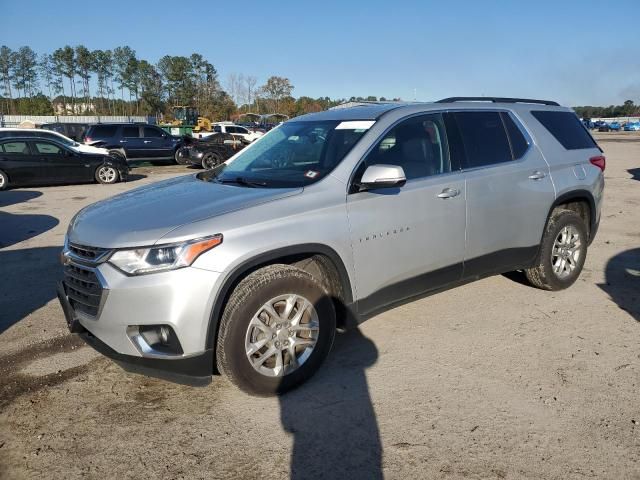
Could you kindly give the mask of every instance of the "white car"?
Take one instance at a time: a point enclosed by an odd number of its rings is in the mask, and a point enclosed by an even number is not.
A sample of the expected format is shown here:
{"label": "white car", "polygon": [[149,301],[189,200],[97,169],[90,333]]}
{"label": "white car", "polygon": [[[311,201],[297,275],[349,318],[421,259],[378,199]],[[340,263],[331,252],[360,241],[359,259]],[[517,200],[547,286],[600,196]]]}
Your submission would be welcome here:
{"label": "white car", "polygon": [[215,123],[213,127],[214,132],[223,133],[227,133],[239,137],[246,143],[251,143],[259,138],[265,134],[261,132],[255,132],[248,129],[244,127],[233,124],[223,123]]}
{"label": "white car", "polygon": [[79,152],[86,153],[101,154],[108,155],[108,150],[107,149],[79,143],[57,132],[38,128],[10,128],[0,128],[0,137],[8,134],[2,132],[7,132],[11,135],[18,133],[23,136],[31,136],[54,140],[70,148]]}

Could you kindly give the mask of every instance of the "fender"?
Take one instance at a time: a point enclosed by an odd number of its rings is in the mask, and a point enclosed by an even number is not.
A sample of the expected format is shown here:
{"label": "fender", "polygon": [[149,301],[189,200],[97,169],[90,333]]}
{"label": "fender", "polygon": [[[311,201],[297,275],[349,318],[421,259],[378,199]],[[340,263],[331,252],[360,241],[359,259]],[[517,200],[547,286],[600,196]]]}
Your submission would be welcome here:
{"label": "fender", "polygon": [[331,259],[336,268],[341,281],[344,303],[348,305],[353,302],[353,298],[350,279],[346,268],[341,258],[335,250],[323,244],[307,243],[280,248],[262,253],[240,264],[227,274],[216,296],[211,313],[207,330],[206,349],[215,349],[216,340],[219,322],[225,304],[233,289],[242,277],[261,266],[272,263],[276,260],[299,255],[308,255],[319,254],[324,255]]}
{"label": "fender", "polygon": [[125,151],[124,148],[120,147],[121,146],[110,148],[105,146],[102,148],[107,148],[109,152],[116,152],[120,154],[124,157],[125,161],[128,161],[128,159]]}
{"label": "fender", "polygon": [[549,210],[547,217],[546,227],[552,212],[558,205],[573,201],[587,200],[590,209],[589,230],[589,243],[591,243],[597,231],[596,214],[597,211],[594,197],[590,191],[582,189],[578,189],[567,192],[557,197]]}

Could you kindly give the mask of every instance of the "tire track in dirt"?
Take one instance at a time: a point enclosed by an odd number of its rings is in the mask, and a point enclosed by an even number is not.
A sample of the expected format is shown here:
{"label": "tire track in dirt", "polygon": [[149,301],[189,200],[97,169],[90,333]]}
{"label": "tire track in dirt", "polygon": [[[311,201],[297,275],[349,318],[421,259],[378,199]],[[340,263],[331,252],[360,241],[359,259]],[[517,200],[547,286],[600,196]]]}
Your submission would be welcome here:
{"label": "tire track in dirt", "polygon": [[40,376],[29,375],[21,372],[21,368],[36,360],[40,360],[61,353],[68,353],[86,345],[79,336],[68,335],[51,339],[38,343],[18,352],[0,357],[0,412],[18,397],[26,393],[34,393],[46,387],[57,385],[88,371],[88,365],[82,365]]}

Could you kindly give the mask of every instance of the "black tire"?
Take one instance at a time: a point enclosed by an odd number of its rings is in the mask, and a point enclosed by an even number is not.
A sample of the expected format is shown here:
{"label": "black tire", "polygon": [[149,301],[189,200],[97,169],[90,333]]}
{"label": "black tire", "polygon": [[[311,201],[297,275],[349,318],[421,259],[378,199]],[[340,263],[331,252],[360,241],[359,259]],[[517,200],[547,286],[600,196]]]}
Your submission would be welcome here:
{"label": "black tire", "polygon": [[9,179],[7,175],[4,172],[0,170],[0,192],[9,188]]}
{"label": "black tire", "polygon": [[[588,245],[588,235],[586,226],[583,220],[576,212],[566,209],[556,209],[552,213],[547,224],[541,243],[539,255],[535,266],[525,270],[526,276],[531,285],[544,290],[560,290],[568,288],[576,281],[580,274],[586,258]],[[554,257],[552,253],[555,242],[565,227],[574,227],[580,242],[580,249],[578,257],[575,261],[575,268],[566,276],[562,277],[554,271],[553,261]]]}
{"label": "black tire", "polygon": [[183,159],[180,155],[181,148],[179,148],[175,150],[173,159],[175,163],[175,164],[182,165],[187,165],[190,163],[188,159]]}
{"label": "black tire", "polygon": [[221,161],[220,156],[215,153],[206,153],[203,157],[201,164],[203,168],[207,170],[212,169],[219,165]]}
{"label": "black tire", "polygon": [[[312,275],[296,267],[278,264],[265,267],[254,272],[241,281],[230,296],[221,319],[217,341],[216,357],[218,369],[242,390],[252,395],[265,396],[283,393],[296,387],[312,376],[318,369],[330,351],[335,334],[336,320],[333,303],[326,291]],[[251,321],[267,302],[279,296],[293,294],[304,297],[312,304],[317,314],[319,328],[317,341],[310,355],[298,368],[283,376],[267,376],[257,371],[251,364],[245,350],[245,340]]]}
{"label": "black tire", "polygon": [[102,184],[113,184],[117,183],[120,179],[120,175],[116,167],[109,165],[100,165],[96,170],[94,174],[96,181]]}

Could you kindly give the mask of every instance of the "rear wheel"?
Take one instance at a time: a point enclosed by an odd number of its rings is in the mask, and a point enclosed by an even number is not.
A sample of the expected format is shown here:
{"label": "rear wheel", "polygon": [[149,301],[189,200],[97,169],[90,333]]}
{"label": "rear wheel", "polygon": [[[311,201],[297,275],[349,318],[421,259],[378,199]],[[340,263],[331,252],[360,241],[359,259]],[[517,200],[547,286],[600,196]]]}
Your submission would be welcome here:
{"label": "rear wheel", "polygon": [[219,165],[221,160],[219,156],[220,155],[218,155],[214,153],[208,153],[204,155],[204,156],[201,163],[203,168],[206,169],[212,169]]}
{"label": "rear wheel", "polygon": [[4,172],[0,170],[0,191],[5,190],[9,187],[9,181],[8,177]]}
{"label": "rear wheel", "polygon": [[559,290],[567,288],[575,282],[580,274],[586,258],[588,239],[587,229],[583,220],[576,212],[566,209],[556,209],[552,213],[544,233],[536,266],[525,270],[526,277],[532,285],[545,290]]}
{"label": "rear wheel", "polygon": [[96,169],[95,177],[98,182],[102,184],[112,184],[116,183],[119,179],[119,174],[118,170],[114,167],[110,165],[102,165]]}
{"label": "rear wheel", "polygon": [[217,343],[217,363],[220,370],[237,386],[248,393],[262,396],[285,392],[301,384],[316,372],[330,350],[335,335],[336,321],[333,302],[315,278],[305,271],[288,265],[272,265],[256,271],[240,282],[231,295],[222,316]]}

